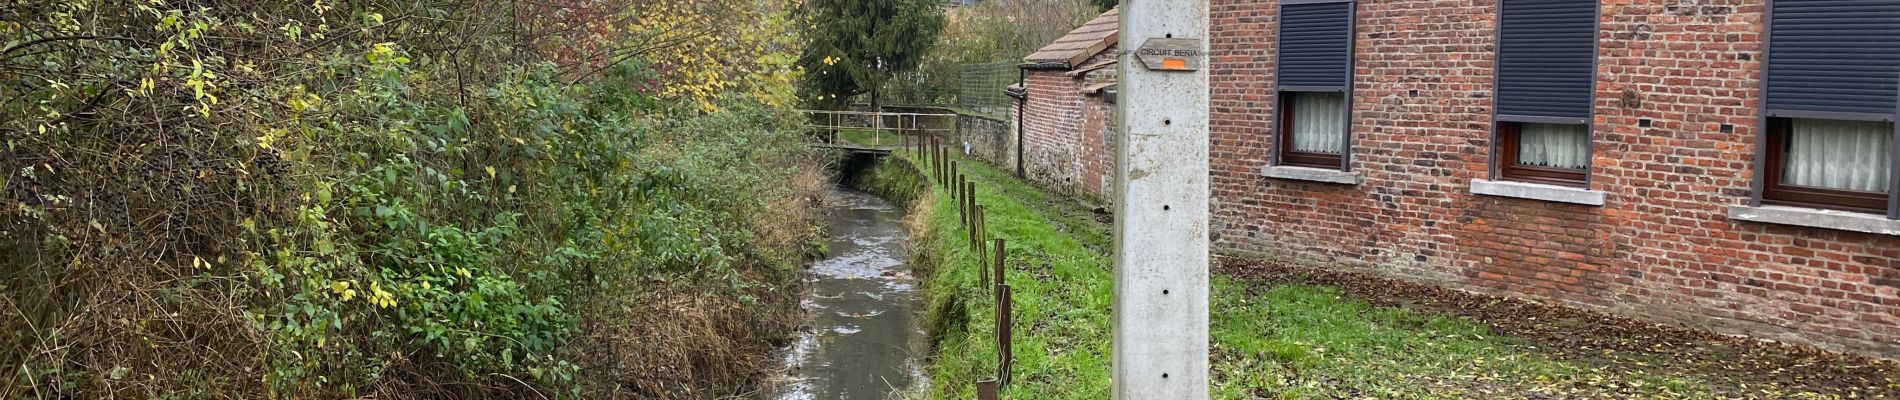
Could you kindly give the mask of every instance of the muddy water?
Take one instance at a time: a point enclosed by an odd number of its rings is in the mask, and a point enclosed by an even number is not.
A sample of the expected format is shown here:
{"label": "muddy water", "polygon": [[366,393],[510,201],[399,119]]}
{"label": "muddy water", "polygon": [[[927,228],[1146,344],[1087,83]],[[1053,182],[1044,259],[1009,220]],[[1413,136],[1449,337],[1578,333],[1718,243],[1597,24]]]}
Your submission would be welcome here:
{"label": "muddy water", "polygon": [[830,257],[816,263],[808,270],[803,305],[808,314],[805,328],[785,353],[782,368],[766,390],[768,399],[879,399],[896,398],[925,381],[917,355],[924,336],[919,324],[920,288],[907,263],[908,236],[902,224],[903,210],[887,201],[859,191],[840,188],[828,192],[824,200],[828,215]]}

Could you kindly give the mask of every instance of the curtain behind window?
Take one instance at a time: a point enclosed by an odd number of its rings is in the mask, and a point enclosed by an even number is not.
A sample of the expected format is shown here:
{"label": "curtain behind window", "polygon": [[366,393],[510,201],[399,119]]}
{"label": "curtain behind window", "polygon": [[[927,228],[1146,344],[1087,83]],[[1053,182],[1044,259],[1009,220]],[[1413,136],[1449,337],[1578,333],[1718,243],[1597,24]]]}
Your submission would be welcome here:
{"label": "curtain behind window", "polygon": [[1521,123],[1519,133],[1518,164],[1522,165],[1572,169],[1586,169],[1589,164],[1589,136],[1586,125],[1570,124]]}
{"label": "curtain behind window", "polygon": [[1345,93],[1329,92],[1301,92],[1293,95],[1292,119],[1293,150],[1299,152],[1341,155],[1344,151],[1345,107]]}
{"label": "curtain behind window", "polygon": [[1870,192],[1885,192],[1889,190],[1892,161],[1890,151],[1894,133],[1892,124],[1887,122],[1851,121],[1811,119],[1792,119],[1782,184]]}

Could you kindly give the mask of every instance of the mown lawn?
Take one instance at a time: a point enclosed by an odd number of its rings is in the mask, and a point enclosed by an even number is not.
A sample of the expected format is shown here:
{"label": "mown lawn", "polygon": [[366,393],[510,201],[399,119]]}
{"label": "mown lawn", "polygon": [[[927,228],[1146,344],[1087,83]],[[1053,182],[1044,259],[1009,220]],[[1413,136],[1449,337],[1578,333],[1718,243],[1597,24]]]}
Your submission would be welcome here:
{"label": "mown lawn", "polygon": [[[1530,339],[1495,333],[1494,323],[1474,320],[1457,313],[1399,305],[1433,301],[1359,297],[1332,285],[1312,283],[1297,271],[1277,270],[1277,278],[1237,272],[1232,267],[1216,268],[1211,308],[1212,395],[1221,399],[1392,398],[1447,399],[1474,398],[1898,398],[1892,364],[1778,348],[1756,349],[1718,339],[1706,341],[1657,341],[1703,354],[1725,354],[1769,368],[1739,370],[1724,367],[1723,357],[1693,357],[1636,346],[1592,348],[1597,341],[1614,343],[1618,337],[1554,342],[1547,334]],[[985,207],[989,235],[1008,240],[1008,280],[1015,294],[1015,367],[1004,397],[1024,399],[1097,399],[1108,398],[1112,280],[1108,226],[1086,206],[1033,188],[999,170],[962,159],[962,173],[978,183],[977,201]],[[934,398],[974,398],[973,382],[996,374],[993,320],[996,310],[988,291],[979,288],[975,256],[967,246],[954,201],[934,194],[921,197],[919,247],[927,269],[931,332],[941,340],[930,370]],[[1614,331],[1598,328],[1593,331],[1636,337],[1672,332],[1663,328]],[[1816,379],[1781,379],[1769,375],[1798,368]],[[1244,260],[1222,259],[1223,263],[1242,264]],[[1591,321],[1575,330],[1591,331]]]}

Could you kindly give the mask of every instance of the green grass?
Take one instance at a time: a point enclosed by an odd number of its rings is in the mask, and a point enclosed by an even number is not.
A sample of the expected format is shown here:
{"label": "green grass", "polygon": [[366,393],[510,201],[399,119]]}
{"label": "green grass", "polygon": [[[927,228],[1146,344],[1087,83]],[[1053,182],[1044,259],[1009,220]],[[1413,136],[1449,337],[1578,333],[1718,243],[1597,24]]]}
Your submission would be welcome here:
{"label": "green grass", "polygon": [[892,130],[882,130],[874,132],[867,129],[849,129],[838,131],[838,141],[863,145],[874,145],[896,147],[902,144],[901,139],[897,132]]}
{"label": "green grass", "polygon": [[[983,167],[966,167],[962,171],[979,182],[977,200],[984,206],[990,236],[1006,239],[1007,277],[1015,297],[1015,382],[1006,392],[1011,398],[1106,398],[1108,393],[1109,331],[1110,280],[1107,258],[1045,220],[1037,211],[1010,197],[1010,191],[1023,191],[1027,186],[1003,178],[1000,171]],[[993,320],[996,311],[988,290],[979,288],[978,262],[963,236],[955,203],[945,195],[923,196],[922,212],[928,226],[920,244],[933,260],[928,283],[931,331],[941,336],[939,355],[932,368],[938,398],[974,398],[972,382],[996,375]]]}
{"label": "green grass", "polygon": [[1425,316],[1400,310],[1374,308],[1360,300],[1340,296],[1332,288],[1301,285],[1280,286],[1248,295],[1245,283],[1216,277],[1211,316],[1214,368],[1214,392],[1218,398],[1244,398],[1274,394],[1291,398],[1377,397],[1467,398],[1518,392],[1509,387],[1487,387],[1485,381],[1504,376],[1548,376],[1573,374],[1576,370],[1517,352],[1510,339],[1490,335],[1485,328],[1463,320]]}
{"label": "green grass", "polygon": [[[1212,396],[1223,399],[1280,398],[1406,398],[1429,399],[1554,397],[1561,398],[1788,398],[1797,396],[1710,385],[1690,371],[1647,371],[1643,365],[1611,365],[1554,359],[1524,340],[1492,334],[1487,327],[1465,319],[1430,315],[1404,309],[1378,307],[1325,286],[1289,284],[1267,286],[1216,276],[1211,297]],[[977,183],[977,199],[985,208],[990,235],[1008,240],[1008,282],[1014,287],[1016,328],[1014,383],[1004,389],[1006,399],[1108,399],[1112,280],[1108,229],[1077,204],[1035,189],[1001,171],[964,159],[961,172]],[[978,289],[977,260],[967,246],[953,200],[934,194],[920,197],[924,231],[918,235],[920,256],[927,259],[928,329],[942,341],[930,370],[934,398],[973,398],[973,382],[996,375],[993,320],[996,310],[987,290]],[[929,174],[929,165],[919,163],[917,170]]]}

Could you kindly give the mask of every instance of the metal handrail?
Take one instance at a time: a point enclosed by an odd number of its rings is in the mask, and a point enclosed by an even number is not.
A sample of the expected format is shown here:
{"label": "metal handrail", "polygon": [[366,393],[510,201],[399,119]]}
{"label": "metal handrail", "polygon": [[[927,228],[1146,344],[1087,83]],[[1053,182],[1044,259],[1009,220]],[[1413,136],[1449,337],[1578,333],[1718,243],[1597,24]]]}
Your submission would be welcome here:
{"label": "metal handrail", "polygon": [[927,116],[952,117],[958,116],[952,113],[905,113],[883,112],[852,111],[844,110],[821,110],[797,109],[793,111],[804,113],[822,114],[859,115],[888,115]]}
{"label": "metal handrail", "polygon": [[[829,134],[828,143],[838,143],[838,132],[842,129],[870,129],[872,133],[872,145],[882,147],[882,133],[887,130],[894,130],[902,137],[907,132],[929,134],[953,131],[956,114],[936,113],[902,113],[832,110],[814,110],[800,109],[795,111],[813,116],[825,115],[824,124],[812,123],[817,118],[807,118],[802,127],[810,129],[825,129]],[[920,122],[925,118],[945,118],[950,119],[952,127],[930,127]],[[840,116],[868,116],[871,122],[865,126],[850,123],[848,119],[841,123]],[[896,125],[891,126],[883,125],[888,117],[897,117]]]}

